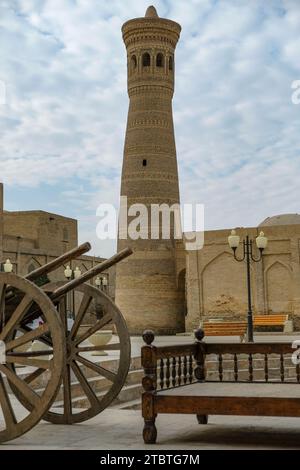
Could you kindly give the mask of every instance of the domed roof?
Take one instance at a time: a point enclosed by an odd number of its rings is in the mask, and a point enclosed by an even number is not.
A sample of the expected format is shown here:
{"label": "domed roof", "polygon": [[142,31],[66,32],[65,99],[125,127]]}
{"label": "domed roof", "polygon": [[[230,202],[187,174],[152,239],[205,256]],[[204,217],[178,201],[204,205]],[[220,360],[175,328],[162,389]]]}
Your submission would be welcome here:
{"label": "domed roof", "polygon": [[299,224],[300,226],[300,214],[295,213],[297,214],[285,214],[277,215],[270,217],[266,218],[264,221],[259,224],[259,226],[269,226],[286,225],[290,225]]}

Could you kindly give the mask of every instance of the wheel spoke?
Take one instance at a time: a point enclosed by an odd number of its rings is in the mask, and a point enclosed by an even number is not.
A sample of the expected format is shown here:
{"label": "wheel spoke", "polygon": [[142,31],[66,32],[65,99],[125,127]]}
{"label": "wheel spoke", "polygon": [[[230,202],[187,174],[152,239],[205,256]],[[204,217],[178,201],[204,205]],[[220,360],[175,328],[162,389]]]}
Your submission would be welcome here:
{"label": "wheel spoke", "polygon": [[[48,336],[47,333],[39,338],[39,342],[40,342],[48,346],[53,347],[51,335]],[[22,326],[19,327],[18,330],[23,332],[25,335],[25,333],[29,333],[33,330],[27,326],[22,325]]]}
{"label": "wheel spoke", "polygon": [[33,330],[20,336],[17,338],[7,343],[6,347],[6,351],[9,351],[25,344],[37,338],[38,338],[44,334],[49,332],[49,326],[46,322],[44,324]]}
{"label": "wheel spoke", "polygon": [[64,328],[64,336],[67,337],[68,330],[67,327],[67,313],[66,296],[63,296],[59,301],[58,305],[58,309],[59,315],[61,319],[63,328]]}
{"label": "wheel spoke", "polygon": [[32,304],[33,302],[30,296],[29,295],[25,295],[19,305],[18,305],[8,321],[0,334],[0,340],[1,340],[5,339],[7,335],[11,332],[12,329],[16,327],[17,323],[21,320],[22,316],[26,313]]}
{"label": "wheel spoke", "polygon": [[71,338],[75,337],[77,333],[84,316],[92,300],[92,297],[86,294],[85,294],[82,299],[80,306],[77,313],[75,317],[75,320],[71,330],[70,335]]}
{"label": "wheel spoke", "polygon": [[77,338],[76,337],[75,343],[76,345],[81,343],[88,338],[93,334],[99,330],[104,326],[110,322],[111,322],[112,318],[113,317],[109,314],[106,314],[103,318],[98,321],[81,336]]}
{"label": "wheel spoke", "polygon": [[78,347],[78,351],[80,352],[99,351],[105,351],[120,350],[121,348],[121,344],[119,343],[115,343],[111,344],[96,346]]}
{"label": "wheel spoke", "polygon": [[0,399],[1,407],[6,425],[7,430],[11,430],[17,423],[17,422],[7,391],[1,373],[0,375]]}
{"label": "wheel spoke", "polygon": [[98,399],[95,393],[83,373],[75,362],[72,363],[72,368],[81,386],[89,401],[92,406],[98,406],[99,404]]}
{"label": "wheel spoke", "polygon": [[[35,367],[41,369],[50,369],[51,365],[51,361],[49,360],[43,360],[35,359],[31,357],[26,357],[22,356],[12,355],[11,356],[7,355],[6,358],[6,363],[14,363],[22,365],[30,366]],[[44,353],[46,352],[45,350]]]}
{"label": "wheel spoke", "polygon": [[6,284],[1,284],[0,287],[0,302],[3,303],[4,303],[4,301],[6,293]]}
{"label": "wheel spoke", "polygon": [[37,369],[26,377],[24,380],[27,384],[29,384],[37,378],[43,373],[45,372],[45,369],[39,368],[41,369]]}
{"label": "wheel spoke", "polygon": [[117,374],[102,367],[95,363],[94,363],[87,359],[81,356],[77,355],[76,360],[78,361],[90,369],[91,369],[99,374],[103,376],[112,382],[115,382],[117,375]]}
{"label": "wheel spoke", "polygon": [[[5,326],[0,323],[0,340],[5,343],[5,353],[4,360],[0,362],[0,443],[19,437],[34,427],[47,413],[61,385],[62,371],[66,353],[61,323],[56,309],[51,300],[40,288],[33,283],[14,273],[0,273],[0,306],[3,305],[3,309],[0,308],[0,319],[4,309]],[[31,322],[38,323],[38,317],[42,318],[40,324],[33,327]],[[29,348],[34,340],[33,351]],[[18,368],[21,364],[29,367]]]}
{"label": "wheel spoke", "polygon": [[17,358],[23,358],[21,357],[28,358],[32,358],[36,357],[53,355],[54,353],[53,349],[46,350],[44,349],[42,350],[32,351],[28,351],[24,352],[16,350],[16,351],[9,352],[7,353],[7,357],[11,357],[13,356]]}
{"label": "wheel spoke", "polygon": [[72,405],[71,386],[70,369],[70,365],[66,363],[66,368],[64,372],[63,381],[63,385],[64,405],[64,415],[66,419],[67,423],[71,422],[72,412]]}
{"label": "wheel spoke", "polygon": [[0,287],[0,331],[2,331],[4,327],[5,323],[5,298],[6,288],[6,284],[2,284]]}
{"label": "wheel spoke", "polygon": [[35,392],[20,378],[14,372],[4,365],[0,363],[0,372],[6,375],[8,381],[15,386],[26,401],[29,408],[36,407],[40,404],[40,399],[39,395]]}

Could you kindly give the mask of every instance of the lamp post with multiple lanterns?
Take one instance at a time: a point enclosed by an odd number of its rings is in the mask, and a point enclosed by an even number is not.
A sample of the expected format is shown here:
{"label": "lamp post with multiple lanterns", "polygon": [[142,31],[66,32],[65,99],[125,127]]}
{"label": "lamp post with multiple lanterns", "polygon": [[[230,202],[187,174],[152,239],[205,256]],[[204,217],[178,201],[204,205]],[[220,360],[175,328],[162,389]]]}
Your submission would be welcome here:
{"label": "lamp post with multiple lanterns", "polygon": [[[95,284],[98,289],[106,292],[108,284],[108,281],[107,276],[102,276],[104,277],[97,276],[95,280]],[[104,313],[102,306],[99,304],[97,304],[96,307],[96,312],[97,320],[99,320],[103,317]]]}
{"label": "lamp post with multiple lanterns", "polygon": [[95,280],[95,285],[100,289],[106,292],[108,284],[108,281],[107,276],[99,277],[98,275]]}
{"label": "lamp post with multiple lanterns", "polygon": [[[76,279],[80,277],[82,273],[78,266],[76,266],[74,272],[69,265],[68,265],[64,271],[64,275],[67,280]],[[75,303],[75,294],[73,289],[72,292],[68,294],[69,297],[68,302],[67,311],[69,315],[68,315],[70,319],[74,320],[75,315],[74,311]]]}
{"label": "lamp post with multiple lanterns", "polygon": [[267,245],[268,240],[264,233],[260,232],[259,236],[255,238],[256,245],[259,251],[259,255],[256,259],[253,253],[253,240],[249,239],[248,234],[243,241],[243,255],[241,258],[237,258],[236,251],[239,245],[240,240],[240,236],[236,234],[236,230],[232,230],[228,238],[228,242],[230,247],[233,251],[235,261],[243,262],[246,258],[247,287],[248,301],[248,309],[247,320],[248,328],[247,330],[248,342],[253,342],[253,315],[252,311],[251,290],[251,284],[250,265],[251,261],[254,262],[258,262],[262,260],[263,252]]}

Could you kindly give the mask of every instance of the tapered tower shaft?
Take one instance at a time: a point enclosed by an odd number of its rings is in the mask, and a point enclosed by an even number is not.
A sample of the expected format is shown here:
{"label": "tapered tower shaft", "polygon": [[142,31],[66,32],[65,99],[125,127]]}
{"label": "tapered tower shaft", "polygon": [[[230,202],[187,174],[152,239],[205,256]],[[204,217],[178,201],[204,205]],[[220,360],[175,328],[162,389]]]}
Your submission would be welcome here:
{"label": "tapered tower shaft", "polygon": [[135,254],[117,267],[116,292],[116,300],[126,318],[131,333],[141,333],[146,327],[153,328],[159,333],[172,333],[183,330],[183,316],[182,302],[177,289],[174,232],[174,218],[171,216],[170,238],[162,238],[161,226],[158,239],[151,238],[151,205],[167,204],[170,208],[173,204],[179,204],[179,185],[172,111],[172,101],[174,90],[174,72],[175,66],[174,53],[181,29],[180,25],[167,19],[159,18],[154,7],[148,7],[145,17],[128,21],[122,26],[123,39],[127,50],[129,107],[123,161],[121,189],[121,196],[126,196],[128,208],[135,204],[144,204],[148,211],[148,228],[145,239],[119,239],[118,245],[120,249],[127,245],[133,248]]}

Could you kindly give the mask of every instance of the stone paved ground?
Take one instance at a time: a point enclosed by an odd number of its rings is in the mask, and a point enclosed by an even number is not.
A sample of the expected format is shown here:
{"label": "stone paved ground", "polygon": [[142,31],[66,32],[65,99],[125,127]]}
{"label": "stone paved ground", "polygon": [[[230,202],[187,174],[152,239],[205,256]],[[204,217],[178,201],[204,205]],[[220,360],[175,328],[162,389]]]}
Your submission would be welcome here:
{"label": "stone paved ground", "polygon": [[118,449],[125,450],[145,449],[149,450],[186,449],[196,450],[207,449],[300,449],[300,418],[275,418],[220,416],[210,417],[210,423],[205,426],[197,425],[196,418],[191,415],[160,415],[157,420],[158,428],[158,444],[150,446],[143,445],[141,433],[143,425],[140,412],[132,410],[126,411],[108,409],[88,422],[71,426],[61,425],[54,425],[42,422],[31,431],[15,441],[0,446],[0,451],[6,449],[20,450],[39,449],[90,449],[109,450]]}
{"label": "stone paved ground", "polygon": [[[300,418],[274,418],[222,416],[216,416],[210,417],[208,426],[198,425],[194,416],[190,415],[160,415],[157,420],[158,428],[158,444],[153,446],[144,446],[142,438],[142,431],[143,423],[140,411],[109,409],[87,422],[71,426],[50,424],[42,422],[25,435],[9,443],[0,446],[0,450],[9,449],[17,450],[26,449],[97,449],[101,450],[126,449],[146,449],[151,450],[184,449],[267,449],[300,449]],[[300,336],[295,335],[257,335],[255,341],[284,341],[291,342]],[[192,342],[194,337],[176,337],[157,337],[155,344],[166,344]],[[140,355],[141,338],[132,338],[132,356]],[[232,338],[225,338],[221,341],[232,341]]]}

